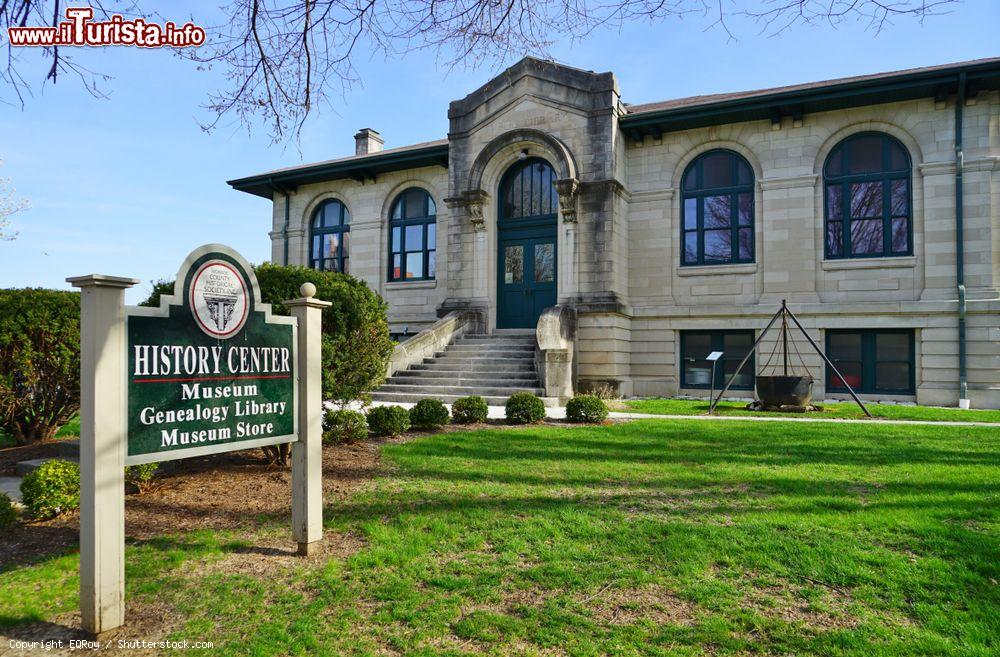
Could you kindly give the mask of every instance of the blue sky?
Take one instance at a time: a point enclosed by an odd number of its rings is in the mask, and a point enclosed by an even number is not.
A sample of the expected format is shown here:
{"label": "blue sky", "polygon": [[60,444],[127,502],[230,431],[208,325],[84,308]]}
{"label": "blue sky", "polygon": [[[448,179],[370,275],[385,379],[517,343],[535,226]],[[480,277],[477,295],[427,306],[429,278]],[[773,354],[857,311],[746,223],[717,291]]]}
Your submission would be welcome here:
{"label": "blue sky", "polygon": [[[447,71],[430,52],[392,60],[362,55],[357,62],[364,84],[333,108],[311,116],[299,146],[272,145],[264,125],[248,131],[234,126],[206,134],[198,125],[210,117],[200,106],[221,81],[222,71],[202,71],[164,51],[143,51],[133,48],[107,48],[86,52],[88,65],[115,78],[105,85],[111,99],[95,100],[69,78],[38,91],[23,107],[0,103],[0,177],[11,178],[20,196],[29,200],[32,209],[15,216],[16,241],[0,242],[0,287],[40,286],[66,288],[65,277],[93,273],[131,276],[144,281],[126,297],[134,303],[148,295],[149,281],[172,276],[188,251],[206,242],[228,243],[256,263],[269,258],[270,202],[231,190],[225,180],[278,167],[352,154],[354,132],[363,126],[380,130],[388,148],[446,136],[448,101],[461,97],[495,75],[497,65]],[[761,36],[755,26],[734,21],[735,42],[719,29],[706,29],[712,19],[691,17],[654,24],[635,24],[622,31],[599,31],[582,43],[556,43],[551,52],[555,59],[585,69],[616,72],[624,101],[638,103],[699,94],[752,89],[1000,55],[995,27],[1000,23],[1000,1],[971,0],[954,6],[950,14],[917,21],[903,19],[878,36],[858,25],[798,27],[777,37]],[[199,22],[202,3],[176,3],[162,13],[181,22],[191,15]],[[10,100],[9,89],[1,89],[0,98]]]}

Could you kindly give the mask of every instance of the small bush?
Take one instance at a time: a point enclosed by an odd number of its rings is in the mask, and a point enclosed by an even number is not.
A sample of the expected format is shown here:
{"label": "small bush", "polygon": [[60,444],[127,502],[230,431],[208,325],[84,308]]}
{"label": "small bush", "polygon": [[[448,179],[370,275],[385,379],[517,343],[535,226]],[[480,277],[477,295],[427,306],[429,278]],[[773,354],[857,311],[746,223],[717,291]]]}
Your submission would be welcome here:
{"label": "small bush", "polygon": [[0,528],[8,527],[16,521],[17,513],[9,496],[4,493],[0,493]]}
{"label": "small bush", "polygon": [[364,441],[368,436],[369,427],[365,415],[361,412],[345,409],[343,410],[329,410],[325,413],[323,425],[323,442],[330,444],[344,444]]}
{"label": "small bush", "polygon": [[408,410],[400,406],[378,406],[369,410],[367,416],[368,427],[372,434],[379,436],[396,436],[410,429],[410,419]]}
{"label": "small bush", "polygon": [[80,467],[74,462],[62,460],[53,460],[45,463],[24,477],[20,486],[22,501],[29,515],[36,519],[50,518],[79,507],[80,499]]}
{"label": "small bush", "polygon": [[126,486],[140,493],[144,493],[148,491],[152,480],[159,466],[158,463],[143,464],[130,466],[125,466],[124,477]]}
{"label": "small bush", "polygon": [[572,422],[585,423],[599,423],[604,421],[608,415],[608,410],[606,405],[601,399],[594,395],[580,395],[569,400],[566,405],[566,415],[568,420]]}
{"label": "small bush", "polygon": [[411,425],[417,428],[424,429],[437,429],[449,423],[450,417],[448,410],[442,402],[436,399],[426,398],[418,401],[416,405],[410,409],[409,416]]}
{"label": "small bush", "polygon": [[469,424],[485,422],[488,417],[488,404],[481,396],[468,396],[457,399],[452,405],[452,418],[455,423],[462,424]]}
{"label": "small bush", "polygon": [[509,423],[516,424],[525,424],[538,423],[545,419],[546,415],[545,407],[541,399],[533,394],[524,392],[525,393],[516,393],[508,398],[505,408],[506,418]]}

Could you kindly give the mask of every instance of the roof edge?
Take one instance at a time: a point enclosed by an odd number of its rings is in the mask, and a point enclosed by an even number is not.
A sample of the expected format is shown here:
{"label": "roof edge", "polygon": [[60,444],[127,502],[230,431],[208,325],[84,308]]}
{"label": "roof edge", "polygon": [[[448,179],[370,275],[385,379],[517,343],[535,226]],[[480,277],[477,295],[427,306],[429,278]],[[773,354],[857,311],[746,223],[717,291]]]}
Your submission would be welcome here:
{"label": "roof edge", "polygon": [[279,169],[225,181],[234,189],[270,199],[275,191],[287,191],[304,184],[347,178],[361,179],[372,178],[377,174],[409,168],[437,165],[447,167],[449,146],[447,140],[439,140],[362,156],[353,156],[316,163]]}
{"label": "roof edge", "polygon": [[[966,73],[970,82],[977,81],[985,84],[987,88],[1000,88],[1000,57],[937,66],[838,79],[812,84],[807,83],[752,92],[733,98],[723,94],[708,96],[706,101],[625,114],[618,120],[623,130],[633,130],[657,126],[668,129],[679,129],[737,121],[756,120],[775,110],[814,107],[806,111],[826,111],[821,107],[824,101],[830,103],[828,109],[875,104],[912,97],[933,96],[928,90],[936,86],[957,84],[959,73]],[[900,97],[892,98],[893,92]],[[880,93],[885,99],[877,98]],[[838,98],[841,102],[831,102]]]}

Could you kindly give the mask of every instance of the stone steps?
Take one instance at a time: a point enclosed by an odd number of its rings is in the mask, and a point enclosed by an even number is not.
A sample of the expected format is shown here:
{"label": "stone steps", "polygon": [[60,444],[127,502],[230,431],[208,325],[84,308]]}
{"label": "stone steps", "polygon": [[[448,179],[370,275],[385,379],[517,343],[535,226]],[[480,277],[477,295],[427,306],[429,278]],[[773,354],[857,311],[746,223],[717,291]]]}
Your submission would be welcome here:
{"label": "stone steps", "polygon": [[388,379],[386,383],[399,383],[403,384],[412,383],[416,380],[425,381],[451,381],[460,386],[463,381],[488,384],[493,383],[518,385],[537,386],[537,377],[535,373],[530,371],[516,372],[494,372],[484,371],[480,372],[455,370],[408,370],[396,374]]}
{"label": "stone steps", "polygon": [[378,392],[386,392],[416,394],[434,397],[447,394],[462,396],[476,395],[483,396],[508,396],[520,392],[527,392],[540,396],[544,394],[544,390],[540,388],[521,386],[507,386],[485,385],[470,386],[452,385],[439,385],[418,383],[411,384],[384,384]]}
{"label": "stone steps", "polygon": [[[372,395],[374,401],[393,403],[415,403],[425,398],[430,397],[437,399],[446,404],[451,404],[461,397],[469,395],[454,395],[450,394],[438,395],[398,393],[381,392],[381,390]],[[489,406],[504,406],[509,398],[509,394],[505,396],[482,396]],[[547,407],[558,407],[558,398],[541,397],[543,404]]]}
{"label": "stone steps", "polygon": [[501,365],[510,364],[529,363],[533,364],[534,360],[533,355],[529,358],[522,356],[517,356],[467,355],[455,354],[445,351],[442,355],[431,358],[425,358],[425,363],[464,363],[484,365]]}
{"label": "stone steps", "polygon": [[408,371],[469,372],[526,372],[535,373],[535,366],[533,361],[515,361],[499,363],[475,363],[461,360],[441,362],[430,358],[430,362],[426,362],[415,365]]}
{"label": "stone steps", "polygon": [[439,352],[435,354],[435,358],[471,358],[516,359],[534,359],[534,350],[526,350],[522,351],[503,349],[504,350],[482,348],[484,349],[478,349],[458,350],[450,349],[444,352]]}
{"label": "stone steps", "polygon": [[[527,392],[541,397],[545,390],[540,387],[535,365],[535,332],[530,330],[499,333],[493,335],[467,335],[459,338],[444,350],[403,372],[397,372],[372,396],[374,401],[394,403],[414,403],[424,398],[435,398],[450,404],[460,397],[476,395],[485,398],[490,405],[504,405],[510,395],[520,392]],[[557,405],[557,400],[547,400],[547,405]]]}

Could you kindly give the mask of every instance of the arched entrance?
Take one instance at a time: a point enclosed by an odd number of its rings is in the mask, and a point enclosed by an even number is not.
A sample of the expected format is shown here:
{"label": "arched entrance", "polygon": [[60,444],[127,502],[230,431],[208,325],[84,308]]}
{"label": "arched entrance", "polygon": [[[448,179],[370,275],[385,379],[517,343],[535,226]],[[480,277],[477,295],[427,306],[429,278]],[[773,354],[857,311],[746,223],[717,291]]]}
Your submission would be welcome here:
{"label": "arched entrance", "polygon": [[557,304],[557,230],[558,196],[554,185],[557,175],[549,163],[539,158],[528,158],[513,165],[502,177],[499,190],[498,229],[497,328],[534,328],[543,310]]}

